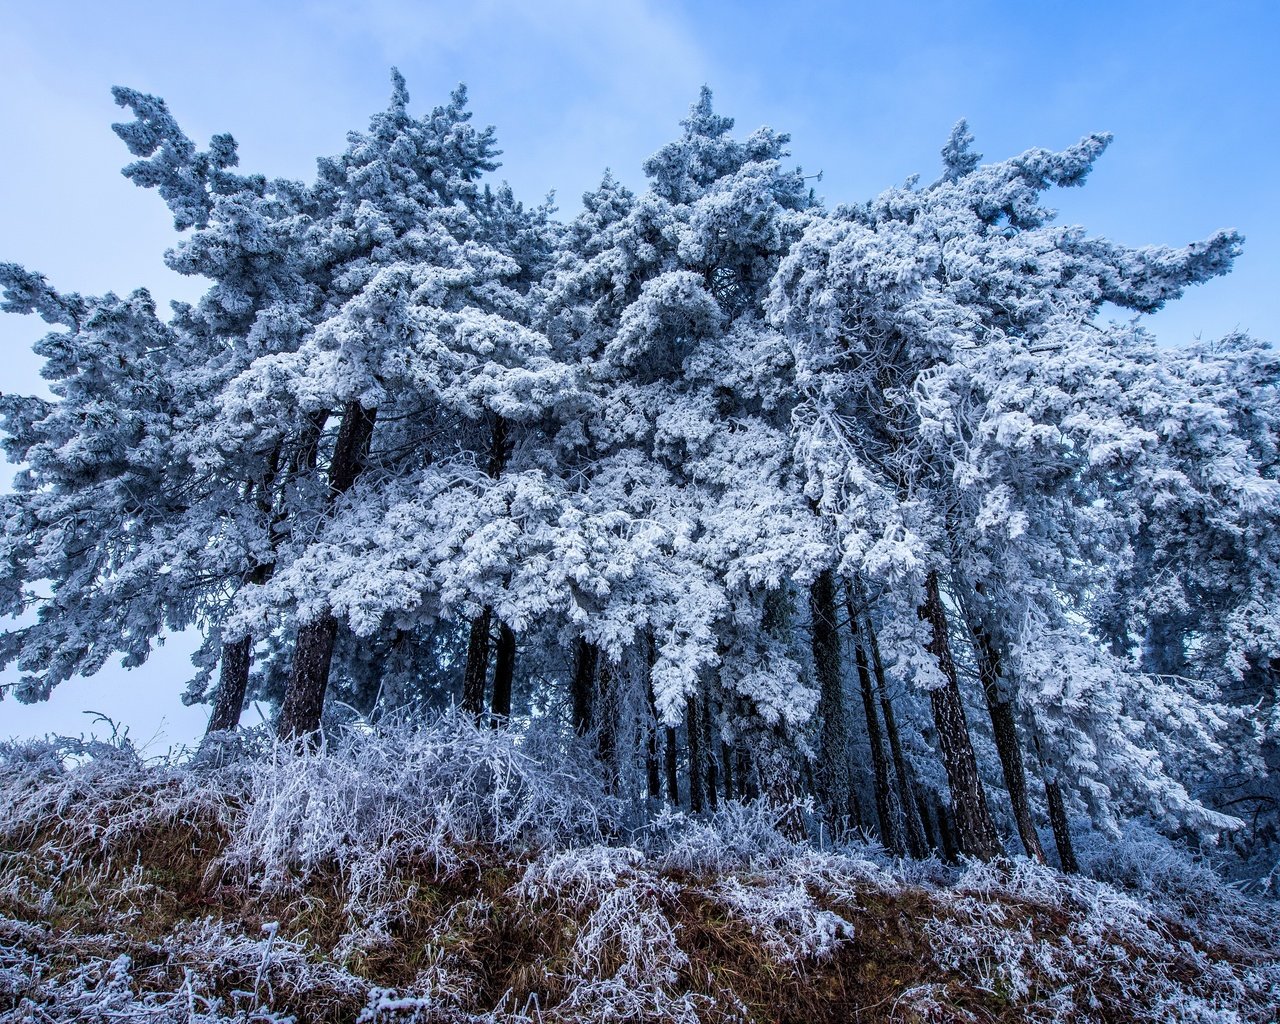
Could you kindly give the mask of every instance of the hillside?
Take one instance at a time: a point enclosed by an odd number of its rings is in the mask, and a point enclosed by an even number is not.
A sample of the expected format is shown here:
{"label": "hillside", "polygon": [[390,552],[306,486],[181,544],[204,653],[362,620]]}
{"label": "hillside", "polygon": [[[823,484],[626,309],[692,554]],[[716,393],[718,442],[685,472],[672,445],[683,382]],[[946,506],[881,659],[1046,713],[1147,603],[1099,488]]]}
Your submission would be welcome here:
{"label": "hillside", "polygon": [[1161,840],[1082,844],[1087,877],[1069,877],[1019,858],[961,865],[893,860],[872,844],[821,849],[786,836],[804,826],[805,808],[731,803],[701,818],[659,811],[610,795],[574,742],[535,730],[519,739],[447,716],[428,727],[356,731],[321,752],[299,753],[251,734],[182,762],[145,762],[129,745],[63,741],[8,744],[0,753],[0,1019],[19,1021],[708,1021],[1274,1021],[1280,983],[1280,929],[1273,907],[1252,902]]}

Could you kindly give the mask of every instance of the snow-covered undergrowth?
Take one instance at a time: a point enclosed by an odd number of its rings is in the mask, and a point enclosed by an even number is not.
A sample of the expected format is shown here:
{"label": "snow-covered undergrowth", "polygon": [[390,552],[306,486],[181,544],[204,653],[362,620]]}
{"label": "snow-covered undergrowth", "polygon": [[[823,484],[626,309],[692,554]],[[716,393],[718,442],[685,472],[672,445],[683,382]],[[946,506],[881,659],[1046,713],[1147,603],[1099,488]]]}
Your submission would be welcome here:
{"label": "snow-covered undergrowth", "polygon": [[1071,878],[1021,860],[962,867],[894,863],[870,845],[820,851],[786,836],[780,826],[789,809],[733,804],[702,818],[660,812],[646,828],[627,829],[636,814],[608,790],[576,745],[550,734],[521,738],[447,717],[427,727],[354,732],[326,750],[299,752],[250,739],[183,763],[145,763],[129,747],[58,741],[0,747],[0,1019],[27,1021],[242,1021],[475,1022],[795,1020],[1271,1021],[1280,1002],[1280,932],[1271,907],[1253,903],[1153,837],[1135,837],[1090,856],[1091,878]]}

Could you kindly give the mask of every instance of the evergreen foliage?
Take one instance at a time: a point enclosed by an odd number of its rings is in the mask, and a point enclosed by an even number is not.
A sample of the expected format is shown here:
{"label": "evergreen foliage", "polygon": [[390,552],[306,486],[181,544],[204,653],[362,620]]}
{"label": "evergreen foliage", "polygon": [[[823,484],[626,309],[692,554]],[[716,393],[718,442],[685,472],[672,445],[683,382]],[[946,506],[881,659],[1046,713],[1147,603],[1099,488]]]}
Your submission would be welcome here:
{"label": "evergreen foliage", "polygon": [[[963,120],[947,140],[935,182],[910,181],[861,204],[824,207],[772,128],[738,137],[705,88],[675,139],[646,162],[639,195],[607,173],[570,222],[484,178],[498,167],[494,130],[472,127],[464,88],[420,118],[395,72],[391,102],[306,184],[241,174],[230,135],[198,152],[159,98],[116,89],[134,119],[114,128],[136,160],[123,173],[167,202],[180,236],[168,265],[211,282],[202,299],[160,318],[148,294],[78,296],[13,263],[0,265],[4,310],[40,315],[54,330],[35,345],[55,398],[0,398],[6,456],[20,469],[3,506],[0,612],[36,616],[0,635],[0,664],[20,670],[13,696],[32,701],[117,655],[138,666],[167,631],[195,628],[203,638],[187,699],[213,703],[207,754],[253,697],[275,703],[281,740],[315,742],[344,723],[429,714],[452,705],[542,751],[579,735],[600,767],[596,809],[619,829],[654,825],[677,806],[712,815],[752,799],[776,810],[787,841],[869,835],[897,854],[992,859],[1018,845],[1032,859],[1077,870],[1075,844],[1151,826],[1197,848],[1230,850],[1229,871],[1272,882],[1280,843],[1279,360],[1247,336],[1162,349],[1136,323],[1104,320],[1105,304],[1144,314],[1230,268],[1243,240],[1230,230],[1182,247],[1128,247],[1053,220],[1050,190],[1083,185],[1108,136],[983,165]],[[627,891],[639,916],[664,899],[652,878]],[[758,895],[726,888],[719,896],[749,917]]]}

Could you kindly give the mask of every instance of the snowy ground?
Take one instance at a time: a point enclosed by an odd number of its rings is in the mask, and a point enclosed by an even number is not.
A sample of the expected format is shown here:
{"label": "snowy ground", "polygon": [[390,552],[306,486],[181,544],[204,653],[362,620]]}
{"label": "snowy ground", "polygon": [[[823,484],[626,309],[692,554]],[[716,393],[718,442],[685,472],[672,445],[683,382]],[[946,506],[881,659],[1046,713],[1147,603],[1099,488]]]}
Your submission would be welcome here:
{"label": "snowy ground", "polygon": [[1254,903],[1154,838],[1093,851],[1088,878],[1071,878],[1021,859],[953,867],[934,862],[894,862],[866,844],[819,850],[783,835],[779,809],[733,804],[703,819],[659,813],[643,824],[637,808],[607,793],[578,750],[551,735],[522,740],[449,718],[427,728],[350,735],[338,749],[299,755],[252,736],[196,764],[145,763],[128,746],[28,742],[0,748],[0,934],[0,1019],[19,1021],[711,1021],[726,1020],[993,1021],[1274,1021],[1280,986],[1280,930],[1272,907]]}

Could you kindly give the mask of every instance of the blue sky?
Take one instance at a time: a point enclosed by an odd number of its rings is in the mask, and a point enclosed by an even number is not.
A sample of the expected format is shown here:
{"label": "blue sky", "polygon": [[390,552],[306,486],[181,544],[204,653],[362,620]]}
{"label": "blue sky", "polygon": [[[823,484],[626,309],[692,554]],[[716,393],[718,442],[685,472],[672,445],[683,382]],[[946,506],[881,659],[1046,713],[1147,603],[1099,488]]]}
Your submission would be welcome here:
{"label": "blue sky", "polygon": [[[1243,327],[1263,338],[1280,339],[1280,181],[1280,77],[1274,69],[1280,2],[1145,2],[659,3],[640,0],[440,3],[435,0],[313,0],[309,2],[65,2],[6,6],[0,40],[0,130],[7,156],[0,164],[0,257],[40,271],[65,290],[125,292],[144,284],[161,300],[196,297],[201,287],[164,269],[161,255],[175,238],[164,204],[118,175],[128,156],[109,126],[123,115],[110,99],[110,85],[123,84],[162,95],[193,139],[230,130],[240,143],[243,169],[309,179],[317,156],[341,151],[346,133],[387,104],[390,65],[400,66],[419,112],[443,100],[458,82],[467,82],[477,122],[497,126],[505,177],[528,202],[554,189],[566,217],[607,166],[632,187],[642,187],[641,162],[671,137],[704,82],[743,133],[766,123],[791,134],[795,161],[823,177],[817,189],[831,203],[862,200],[914,173],[933,177],[939,148],[957,117],[968,117],[980,151],[995,160],[1034,146],[1061,147],[1096,129],[1116,136],[1085,188],[1058,194],[1060,217],[1129,244],[1182,243],[1228,226],[1244,231],[1247,247],[1232,276],[1202,287],[1148,321],[1170,345]],[[0,702],[0,735],[82,730],[87,707],[117,714],[139,740],[187,741],[201,732],[205,712],[178,704],[189,645],[177,637],[146,667],[128,674],[111,666],[93,680],[68,683],[44,706]],[[28,349],[42,331],[30,317],[0,316],[0,391],[39,391],[38,362]]]}

